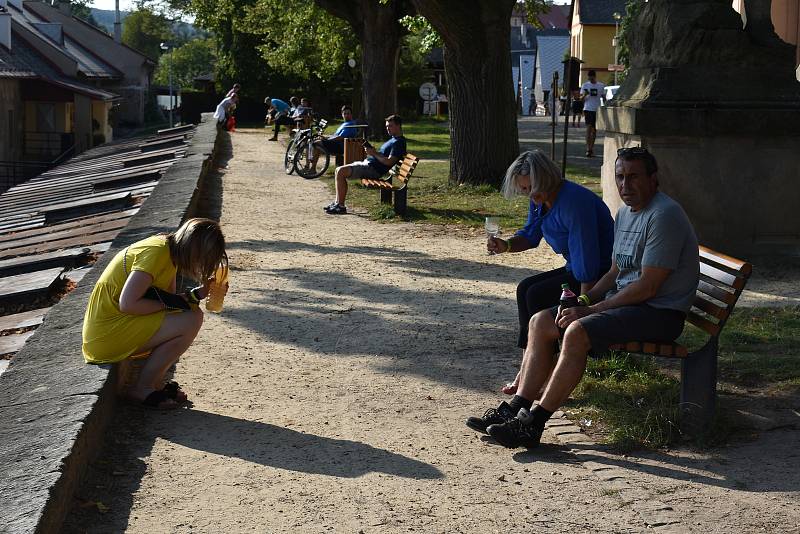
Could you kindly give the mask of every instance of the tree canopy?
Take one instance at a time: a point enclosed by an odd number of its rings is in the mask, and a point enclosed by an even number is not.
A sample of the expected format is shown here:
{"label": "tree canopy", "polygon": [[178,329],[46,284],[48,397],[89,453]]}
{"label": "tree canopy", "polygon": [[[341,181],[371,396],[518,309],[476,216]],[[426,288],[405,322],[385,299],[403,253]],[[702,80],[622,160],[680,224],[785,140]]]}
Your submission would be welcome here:
{"label": "tree canopy", "polygon": [[173,84],[186,88],[191,87],[195,78],[210,71],[215,63],[216,59],[214,42],[210,39],[197,39],[175,48],[172,52],[161,55],[154,77],[154,82],[166,86],[169,82],[170,70]]}
{"label": "tree canopy", "polygon": [[170,41],[173,36],[170,21],[163,15],[156,12],[151,8],[141,3],[137,8],[128,15],[123,26],[122,42],[141,52],[152,59],[157,60],[161,54],[160,43]]}

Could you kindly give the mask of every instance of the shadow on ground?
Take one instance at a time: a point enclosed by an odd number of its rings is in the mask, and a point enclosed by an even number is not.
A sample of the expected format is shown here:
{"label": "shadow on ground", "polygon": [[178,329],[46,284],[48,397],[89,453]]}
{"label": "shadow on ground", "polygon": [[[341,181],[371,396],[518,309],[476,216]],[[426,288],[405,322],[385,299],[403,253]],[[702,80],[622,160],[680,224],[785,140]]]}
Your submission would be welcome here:
{"label": "shadow on ground", "polygon": [[[795,428],[781,428],[762,433],[757,441],[737,444],[709,451],[701,455],[682,455],[660,451],[640,451],[631,455],[622,455],[603,445],[572,444],[568,446],[556,445],[545,445],[540,449],[515,453],[513,459],[519,463],[547,462],[555,465],[567,462],[581,462],[592,461],[610,467],[616,467],[671,481],[700,484],[753,493],[796,492],[800,490],[800,435]],[[762,454],[766,450],[770,451],[769,457]]]}
{"label": "shadow on ground", "polygon": [[[478,295],[453,289],[449,281],[455,279],[506,282],[520,280],[538,271],[454,258],[436,258],[423,253],[396,249],[355,246],[342,247],[278,241],[247,241],[229,243],[229,251],[261,251],[284,252],[302,263],[303,254],[330,255],[332,262],[346,254],[358,254],[377,258],[369,273],[357,276],[342,272],[332,276],[328,271],[312,271],[302,267],[252,269],[273,280],[264,283],[264,287],[236,288],[239,304],[226,310],[226,317],[268,340],[298,347],[328,356],[379,355],[376,371],[420,376],[432,381],[478,390],[494,390],[497,385],[513,377],[518,363],[516,307],[514,294]],[[295,328],[299,319],[305,324],[302,330]]]}
{"label": "shadow on ground", "polygon": [[[103,447],[109,454],[91,465],[87,483],[83,484],[62,532],[101,533],[125,531],[134,505],[134,496],[139,489],[146,470],[145,459],[149,457],[156,439],[161,439],[189,449],[295,472],[347,478],[353,478],[374,472],[415,479],[439,479],[444,476],[438,469],[421,461],[355,441],[323,437],[278,426],[191,409],[157,413],[123,405]],[[114,513],[105,513],[108,508]]]}

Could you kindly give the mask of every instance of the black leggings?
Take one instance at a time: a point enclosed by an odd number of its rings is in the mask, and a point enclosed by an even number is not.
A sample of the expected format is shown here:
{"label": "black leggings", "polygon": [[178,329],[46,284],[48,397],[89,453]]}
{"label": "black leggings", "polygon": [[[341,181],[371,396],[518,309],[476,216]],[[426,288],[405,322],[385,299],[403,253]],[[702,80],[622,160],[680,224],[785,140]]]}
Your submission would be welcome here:
{"label": "black leggings", "polygon": [[290,117],[283,115],[285,116],[280,116],[275,119],[273,128],[275,137],[280,131],[282,125],[294,125],[295,121]]}
{"label": "black leggings", "polygon": [[567,269],[563,267],[555,270],[542,273],[526,278],[519,283],[517,289],[517,299],[520,327],[518,341],[518,347],[525,349],[527,345],[529,324],[531,317],[541,310],[548,309],[558,304],[561,293],[561,284],[568,283],[575,294],[580,294],[580,284]]}

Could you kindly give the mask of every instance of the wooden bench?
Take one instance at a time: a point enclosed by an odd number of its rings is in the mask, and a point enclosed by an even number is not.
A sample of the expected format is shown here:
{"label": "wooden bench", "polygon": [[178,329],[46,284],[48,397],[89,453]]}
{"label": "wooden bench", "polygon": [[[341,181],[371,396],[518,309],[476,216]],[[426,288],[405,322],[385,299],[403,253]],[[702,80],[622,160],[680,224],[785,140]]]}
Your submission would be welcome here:
{"label": "wooden bench", "polygon": [[675,343],[657,343],[645,341],[632,341],[612,346],[612,350],[671,358],[681,359],[681,388],[680,399],[681,423],[684,430],[690,434],[695,434],[709,427],[714,414],[716,401],[716,379],[719,338],[720,333],[727,321],[752,272],[752,264],[728,256],[700,245],[699,250],[700,279],[695,299],[686,321],[709,334],[709,340],[699,349],[690,353],[685,346]]}
{"label": "wooden bench", "polygon": [[412,154],[408,153],[402,161],[400,162],[390,171],[387,179],[361,179],[361,186],[372,189],[378,189],[380,192],[381,203],[391,204],[393,194],[394,196],[394,210],[397,215],[405,215],[407,208],[407,188],[409,180],[420,160]]}

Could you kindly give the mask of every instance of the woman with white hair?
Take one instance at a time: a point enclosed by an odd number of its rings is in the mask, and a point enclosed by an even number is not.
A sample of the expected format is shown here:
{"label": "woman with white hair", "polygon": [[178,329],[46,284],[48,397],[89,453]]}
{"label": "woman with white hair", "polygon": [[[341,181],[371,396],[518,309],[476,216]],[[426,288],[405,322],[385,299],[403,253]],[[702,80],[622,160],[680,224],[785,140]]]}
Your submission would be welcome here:
{"label": "woman with white hair", "polygon": [[[559,167],[540,150],[526,151],[516,158],[507,170],[501,190],[506,198],[524,194],[530,198],[529,214],[526,225],[507,240],[489,236],[486,249],[493,253],[515,253],[538,247],[543,238],[553,251],[563,256],[566,261],[564,266],[554,270],[537,274],[522,280],[517,287],[517,297],[519,324],[518,346],[523,349],[523,363],[526,355],[530,317],[538,312],[558,304],[563,284],[568,284],[574,293],[581,295],[580,299],[586,299],[586,294],[600,277],[607,272],[611,264],[614,223],[608,208],[595,193],[576,183],[563,179]],[[483,417],[471,417],[466,421],[469,427],[482,432],[491,424],[505,422],[509,415],[512,419],[527,401],[515,395],[509,403],[503,402],[498,409],[489,409]],[[508,395],[516,394],[519,378],[519,372],[514,381],[504,386],[501,390]]]}

